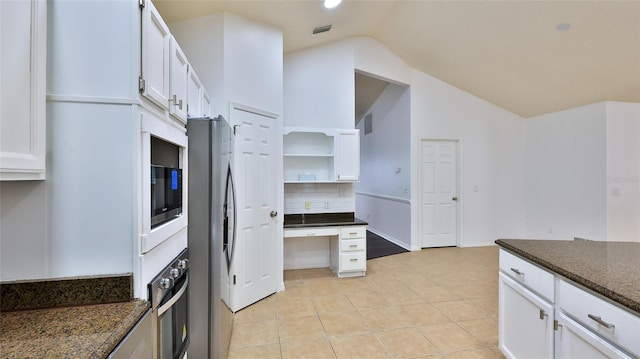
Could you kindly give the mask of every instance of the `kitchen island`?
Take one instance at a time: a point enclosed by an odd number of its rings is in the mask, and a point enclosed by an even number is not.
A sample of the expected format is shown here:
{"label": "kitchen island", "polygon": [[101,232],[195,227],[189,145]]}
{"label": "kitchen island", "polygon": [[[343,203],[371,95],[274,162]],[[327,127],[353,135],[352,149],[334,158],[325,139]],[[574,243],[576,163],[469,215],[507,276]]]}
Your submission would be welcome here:
{"label": "kitchen island", "polygon": [[495,242],[500,246],[500,299],[499,348],[508,359],[531,355],[548,358],[575,357],[602,357],[635,358],[640,354],[640,243],[626,242],[601,242],[580,240],[568,241],[499,239]]}

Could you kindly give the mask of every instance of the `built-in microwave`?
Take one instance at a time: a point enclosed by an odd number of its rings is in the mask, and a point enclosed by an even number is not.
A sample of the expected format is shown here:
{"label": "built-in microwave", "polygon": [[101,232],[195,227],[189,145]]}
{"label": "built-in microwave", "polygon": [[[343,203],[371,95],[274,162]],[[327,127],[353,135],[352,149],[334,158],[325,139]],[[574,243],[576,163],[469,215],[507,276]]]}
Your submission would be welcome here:
{"label": "built-in microwave", "polygon": [[150,180],[151,192],[151,226],[152,228],[170,220],[182,214],[182,170],[178,168],[174,168],[151,165],[151,176]]}

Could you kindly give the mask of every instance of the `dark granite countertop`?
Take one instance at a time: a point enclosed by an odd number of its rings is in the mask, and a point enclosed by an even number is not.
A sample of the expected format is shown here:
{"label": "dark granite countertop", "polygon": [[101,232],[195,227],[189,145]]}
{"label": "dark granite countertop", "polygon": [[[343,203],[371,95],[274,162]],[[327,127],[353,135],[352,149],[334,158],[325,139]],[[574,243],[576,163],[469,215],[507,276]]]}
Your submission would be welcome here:
{"label": "dark granite countertop", "polygon": [[127,302],[59,308],[30,310],[0,313],[0,357],[5,358],[106,358],[110,353],[149,308],[149,302],[142,300],[133,300]]}
{"label": "dark granite countertop", "polygon": [[628,242],[605,242],[577,240],[573,241],[500,239],[495,242],[505,249],[585,287],[635,312],[640,316],[640,243]]}
{"label": "dark granite countertop", "polygon": [[348,212],[346,213],[328,213],[306,214],[285,214],[284,219],[284,228],[326,227],[335,226],[367,225],[368,223],[357,218],[355,216],[353,212]]}
{"label": "dark granite countertop", "polygon": [[31,281],[0,282],[0,358],[105,358],[125,336],[150,307],[149,301],[132,299],[132,274],[82,277]]}

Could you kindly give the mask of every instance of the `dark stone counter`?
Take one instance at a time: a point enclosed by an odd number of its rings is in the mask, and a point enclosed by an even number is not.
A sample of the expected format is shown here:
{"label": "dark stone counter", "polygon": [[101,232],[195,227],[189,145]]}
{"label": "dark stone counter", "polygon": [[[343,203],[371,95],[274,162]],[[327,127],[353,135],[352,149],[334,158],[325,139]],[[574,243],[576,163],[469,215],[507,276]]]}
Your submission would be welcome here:
{"label": "dark stone counter", "polygon": [[150,307],[149,301],[132,299],[132,279],[130,275],[23,282],[9,282],[0,284],[0,299],[2,303],[0,318],[0,357],[5,358],[106,358]]}
{"label": "dark stone counter", "polygon": [[337,226],[368,225],[368,223],[357,218],[352,211],[347,213],[330,213],[308,214],[285,214],[284,219],[284,228],[326,227]]}
{"label": "dark stone counter", "polygon": [[604,242],[579,240],[571,241],[498,239],[496,243],[505,249],[581,285],[635,312],[640,316],[640,243],[628,242]]}

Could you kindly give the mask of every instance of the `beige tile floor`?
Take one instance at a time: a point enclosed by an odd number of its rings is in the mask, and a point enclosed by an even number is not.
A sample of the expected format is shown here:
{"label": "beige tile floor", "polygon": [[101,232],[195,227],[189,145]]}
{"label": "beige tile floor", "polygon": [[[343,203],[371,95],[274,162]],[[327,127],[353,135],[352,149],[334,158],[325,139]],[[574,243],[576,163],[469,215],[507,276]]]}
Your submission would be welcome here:
{"label": "beige tile floor", "polygon": [[285,271],[285,291],[273,295],[236,313],[229,353],[230,358],[504,358],[497,348],[498,326],[497,320],[498,302],[498,248],[494,246],[474,248],[444,248],[428,249],[369,260],[365,277],[338,279],[328,269],[310,269]]}

